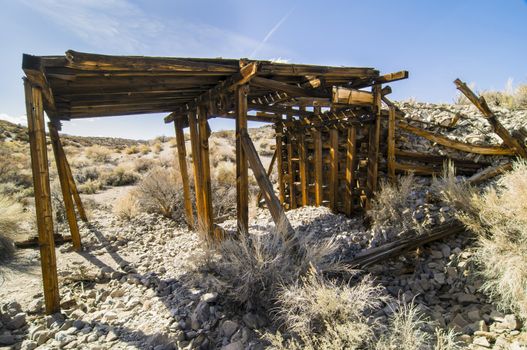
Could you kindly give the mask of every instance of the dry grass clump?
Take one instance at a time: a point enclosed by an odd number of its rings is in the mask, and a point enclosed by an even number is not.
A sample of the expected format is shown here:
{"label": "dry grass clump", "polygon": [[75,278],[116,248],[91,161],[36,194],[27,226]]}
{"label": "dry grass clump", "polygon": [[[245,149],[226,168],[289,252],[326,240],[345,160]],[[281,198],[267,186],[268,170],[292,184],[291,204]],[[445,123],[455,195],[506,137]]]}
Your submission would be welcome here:
{"label": "dry grass clump", "polygon": [[129,220],[138,215],[140,211],[139,210],[139,203],[136,191],[133,190],[128,192],[117,200],[114,204],[113,209],[113,213],[118,217],[125,220]]}
{"label": "dry grass clump", "polygon": [[152,159],[146,158],[139,158],[134,161],[133,166],[134,171],[135,171],[139,173],[144,173],[151,169],[156,163],[157,162]]}
{"label": "dry grass clump", "polygon": [[127,168],[123,166],[118,166],[114,168],[109,172],[104,174],[103,179],[104,184],[111,186],[122,186],[131,185],[135,183],[139,180],[139,175]]}
{"label": "dry grass clump", "polygon": [[0,193],[0,263],[4,263],[13,257],[15,249],[12,239],[19,232],[21,223],[26,220],[27,216],[23,209],[22,205],[11,198]]}
{"label": "dry grass clump", "polygon": [[[499,91],[491,90],[481,91],[479,94],[491,105],[508,108],[509,109],[523,109],[527,108],[527,85],[519,85],[515,90],[511,86],[504,91]],[[460,105],[464,105],[471,104],[469,100],[461,93],[454,102]]]}
{"label": "dry grass clump", "polygon": [[106,163],[110,161],[112,152],[107,148],[102,146],[97,145],[93,145],[86,148],[85,147],[84,154],[85,154],[87,158],[94,160],[95,162],[102,163]]}
{"label": "dry grass clump", "polygon": [[381,188],[371,203],[371,208],[367,213],[368,217],[371,218],[374,235],[386,240],[389,231],[398,233],[413,229],[419,230],[420,226],[412,217],[413,214],[411,201],[411,197],[414,185],[414,179],[412,175],[399,178],[398,184],[392,184],[388,182],[381,183]]}
{"label": "dry grass clump", "polygon": [[124,153],[129,155],[134,154],[136,154],[140,152],[139,148],[140,147],[136,145],[132,145],[124,149]]}
{"label": "dry grass clump", "polygon": [[312,235],[300,234],[295,234],[292,240],[285,240],[281,234],[274,230],[265,234],[257,234],[247,233],[236,239],[227,239],[221,243],[218,249],[219,257],[211,267],[225,284],[227,296],[235,302],[248,308],[268,308],[276,298],[282,286],[294,283],[307,274],[311,267],[320,272],[348,271],[343,265],[333,258],[338,246],[331,240],[320,241]]}
{"label": "dry grass clump", "polygon": [[157,213],[169,218],[174,217],[174,214],[183,207],[182,202],[182,195],[181,186],[178,175],[173,170],[160,167],[155,167],[147,173],[137,186],[137,196],[138,204],[148,212]]}
{"label": "dry grass clump", "polygon": [[138,150],[141,154],[145,155],[151,152],[151,150],[150,146],[145,144],[140,144],[142,145],[138,146]]}
{"label": "dry grass clump", "polygon": [[475,253],[475,258],[481,270],[480,272],[485,279],[483,290],[492,298],[496,300],[503,309],[512,311],[527,321],[527,161],[519,161],[514,164],[513,170],[504,175],[497,181],[496,185],[479,194],[477,190],[455,180],[451,170],[446,172],[444,177],[440,184],[443,188],[443,198],[461,211],[458,218],[470,229],[477,234],[477,247]]}

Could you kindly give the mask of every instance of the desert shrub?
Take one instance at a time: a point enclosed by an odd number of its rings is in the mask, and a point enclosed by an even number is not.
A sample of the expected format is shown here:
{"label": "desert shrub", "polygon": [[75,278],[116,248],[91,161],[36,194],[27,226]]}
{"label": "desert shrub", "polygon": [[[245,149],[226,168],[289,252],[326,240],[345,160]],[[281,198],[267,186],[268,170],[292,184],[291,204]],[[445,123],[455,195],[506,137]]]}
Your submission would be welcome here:
{"label": "desert shrub", "polygon": [[99,180],[89,180],[81,184],[79,184],[78,189],[79,192],[85,194],[93,194],[100,190],[104,189],[104,187],[103,183]]}
{"label": "desert shrub", "polygon": [[159,142],[157,142],[152,145],[152,151],[157,154],[159,154],[163,149],[163,147],[161,143]]}
{"label": "desert shrub", "polygon": [[113,213],[120,218],[125,220],[129,220],[136,216],[139,212],[139,203],[137,197],[137,193],[133,190],[128,192],[117,200],[114,204],[113,209]]}
{"label": "desert shrub", "polygon": [[82,184],[86,183],[88,181],[93,181],[99,179],[100,175],[99,169],[97,167],[93,166],[87,166],[89,167],[84,167],[80,168],[74,172],[74,176],[77,183]]}
{"label": "desert shrub", "polygon": [[21,223],[27,219],[27,216],[23,209],[22,205],[11,198],[0,194],[0,263],[5,262],[12,258],[15,250],[12,239],[21,229]]}
{"label": "desert shrub", "polygon": [[51,188],[51,201],[53,213],[54,221],[55,219],[55,224],[62,223],[66,222],[67,216],[62,196],[62,193],[59,180],[57,179],[51,183],[50,190]]}
{"label": "desert shrub", "polygon": [[519,108],[527,108],[527,85],[520,85],[517,89],[514,98],[514,104]]}
{"label": "desert shrub", "polygon": [[104,177],[104,183],[109,186],[124,186],[133,184],[140,178],[137,174],[130,170],[122,166],[118,166],[114,168],[108,173],[104,174],[103,179]]}
{"label": "desert shrub", "polygon": [[100,163],[106,163],[110,161],[111,157],[111,152],[108,148],[101,146],[97,145],[93,145],[88,147],[84,150],[86,157]]}
{"label": "desert shrub", "polygon": [[473,256],[485,281],[482,289],[505,310],[511,310],[527,321],[527,161],[519,161],[514,164],[512,171],[502,176],[497,182],[495,187],[491,187],[480,194],[478,190],[467,185],[455,179],[451,170],[447,172],[439,184],[443,189],[442,193],[444,200],[459,210],[458,218],[472,231],[477,234],[477,247]]}
{"label": "desert shrub", "polygon": [[138,147],[139,152],[144,155],[145,155],[151,152],[151,148],[148,146],[150,145],[142,144]]}
{"label": "desert shrub", "polygon": [[135,145],[134,145],[127,147],[124,151],[125,153],[130,155],[131,154],[135,154],[139,153],[139,146]]}
{"label": "desert shrub", "polygon": [[133,167],[136,172],[143,173],[147,172],[149,170],[154,166],[156,162],[154,160],[146,158],[139,158],[134,161]]}
{"label": "desert shrub", "polygon": [[155,167],[147,173],[143,179],[139,183],[137,187],[137,198],[139,205],[147,211],[160,214],[166,217],[173,217],[176,211],[182,207],[182,195],[181,186],[174,171],[165,168]]}
{"label": "desert shrub", "polygon": [[[482,91],[479,94],[491,105],[503,107],[510,109],[520,109],[527,108],[527,85],[519,85],[516,89],[512,89],[512,86],[503,91],[488,90]],[[471,104],[469,100],[462,94],[461,94],[453,101],[457,104],[464,105]]]}
{"label": "desert shrub", "polygon": [[372,231],[377,240],[387,240],[392,233],[400,233],[412,229],[420,229],[419,225],[412,217],[413,214],[411,197],[413,192],[414,180],[413,176],[411,175],[399,178],[398,184],[392,184],[388,182],[382,182],[380,190],[371,202],[371,209],[366,213],[372,222]]}
{"label": "desert shrub", "polygon": [[321,241],[312,234],[301,234],[295,233],[292,239],[284,239],[281,234],[274,230],[264,234],[255,234],[247,233],[236,239],[227,239],[218,246],[219,257],[211,267],[226,286],[226,295],[232,300],[242,306],[268,308],[276,298],[278,292],[283,285],[289,285],[308,273],[309,269],[313,268],[321,273],[347,270],[343,265],[333,259],[337,246],[333,240],[327,240]]}

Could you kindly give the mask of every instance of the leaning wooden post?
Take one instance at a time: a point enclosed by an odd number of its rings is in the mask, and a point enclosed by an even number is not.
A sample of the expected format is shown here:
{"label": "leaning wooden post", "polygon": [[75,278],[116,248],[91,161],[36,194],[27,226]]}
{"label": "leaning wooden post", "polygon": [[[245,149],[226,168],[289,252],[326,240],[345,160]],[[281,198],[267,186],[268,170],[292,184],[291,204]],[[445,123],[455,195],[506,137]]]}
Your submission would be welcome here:
{"label": "leaning wooden post", "polygon": [[289,221],[286,216],[283,208],[280,204],[275,194],[271,183],[268,177],[266,176],[264,168],[246,129],[242,129],[240,132],[241,144],[247,156],[253,172],[261,190],[276,227],[286,240],[289,241],[294,239],[294,231]]}
{"label": "leaning wooden post", "polygon": [[60,152],[62,156],[61,159],[64,165],[64,167],[69,184],[70,189],[77,208],[77,211],[82,221],[87,222],[88,220],[83,204],[74,179],[72,173],[71,168],[67,159],[65,152],[59,138],[59,142],[58,144]]}
{"label": "leaning wooden post", "polygon": [[236,91],[236,171],[237,193],[237,218],[238,234],[248,234],[248,168],[247,157],[242,145],[241,136],[242,131],[247,129],[247,103],[248,85],[237,86]]}
{"label": "leaning wooden post", "polygon": [[454,81],[456,86],[480,111],[492,127],[495,133],[503,140],[505,144],[511,148],[520,156],[525,159],[527,159],[527,148],[524,143],[512,136],[509,132],[499,121],[494,113],[490,109],[484,97],[479,97],[463,82],[459,78]]}
{"label": "leaning wooden post", "polygon": [[212,201],[211,178],[210,171],[209,150],[208,137],[209,139],[210,128],[208,124],[206,110],[204,106],[199,106],[198,109],[199,133],[200,145],[201,155],[200,153],[202,170],[202,191],[204,214],[205,231],[208,232],[210,238],[213,238],[213,214]]}
{"label": "leaning wooden post", "polygon": [[285,199],[284,177],[283,174],[283,153],[282,149],[283,141],[283,125],[282,121],[278,121],[275,125],[276,142],[277,164],[278,183],[279,191],[279,201],[281,205],[284,205]]}
{"label": "leaning wooden post", "polygon": [[197,215],[198,228],[202,230],[205,226],[203,212],[202,179],[201,154],[199,142],[199,137],[195,110],[188,111],[189,129],[190,133],[192,154],[195,190]]}
{"label": "leaning wooden post", "polygon": [[[315,175],[315,206],[321,206],[323,199],[323,172],[322,168],[323,164],[322,155],[322,138],[320,130],[313,130],[312,133],[314,143],[314,147]],[[314,109],[315,113],[319,115],[321,112],[320,106],[315,106]]]}
{"label": "leaning wooden post", "polygon": [[192,205],[190,197],[190,188],[186,157],[186,151],[184,135],[183,128],[183,123],[181,119],[177,118],[174,122],[176,140],[176,144],[178,153],[178,158],[183,190],[183,197],[185,210],[186,220],[189,230],[192,230],[194,226],[194,221]]}
{"label": "leaning wooden post", "polygon": [[374,109],[376,117],[374,124],[370,126],[369,141],[368,166],[367,188],[369,193],[366,193],[370,199],[376,191],[377,187],[378,173],[378,155],[380,138],[380,134],[382,113],[381,86],[379,85],[374,85],[373,89],[374,97]]}
{"label": "leaning wooden post", "polygon": [[53,151],[55,158],[55,162],[57,167],[57,171],[61,188],[63,200],[71,235],[72,242],[74,250],[78,252],[81,251],[81,240],[78,226],[73,202],[71,189],[66,170],[65,165],[59,144],[60,140],[58,132],[54,124],[51,121],[48,126]]}
{"label": "leaning wooden post", "polygon": [[339,160],[338,155],[338,130],[335,126],[335,128],[330,129],[329,133],[330,153],[330,168],[329,191],[329,206],[332,211],[337,211],[338,185],[338,164]]}
{"label": "leaning wooden post", "polygon": [[346,189],[345,202],[344,208],[346,215],[350,216],[353,210],[353,195],[355,176],[356,152],[356,127],[352,125],[348,129],[347,139],[346,162]]}
{"label": "leaning wooden post", "polygon": [[395,151],[395,131],[396,125],[395,123],[396,119],[396,115],[395,106],[391,105],[389,108],[388,132],[387,153],[387,157],[388,177],[392,183],[396,183],[396,179],[395,170],[396,166]]}
{"label": "leaning wooden post", "polygon": [[52,314],[60,311],[60,301],[56,261],[50,188],[48,163],[43,105],[41,88],[33,86],[27,79],[24,79],[28,125],[28,129],[30,148],[32,168],[38,232],[38,238],[40,250],[45,304],[45,309],[47,314]]}

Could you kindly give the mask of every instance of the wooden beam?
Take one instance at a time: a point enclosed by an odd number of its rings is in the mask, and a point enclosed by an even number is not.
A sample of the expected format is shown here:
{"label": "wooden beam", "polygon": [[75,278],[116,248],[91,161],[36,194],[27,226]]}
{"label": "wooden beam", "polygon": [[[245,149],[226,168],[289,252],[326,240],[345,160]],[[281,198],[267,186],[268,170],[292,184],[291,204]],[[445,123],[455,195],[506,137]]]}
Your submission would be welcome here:
{"label": "wooden beam", "polygon": [[413,126],[401,120],[397,120],[396,126],[401,129],[425,138],[440,145],[462,151],[471,153],[487,155],[512,155],[516,152],[509,148],[490,146],[479,146],[461,142],[450,139]]}
{"label": "wooden beam", "polygon": [[486,180],[502,174],[513,169],[513,164],[510,162],[501,165],[489,167],[475,174],[466,180],[467,182],[473,185],[479,184]]}
{"label": "wooden beam", "polygon": [[378,158],[380,138],[382,110],[381,89],[381,85],[375,85],[373,88],[373,92],[375,100],[375,111],[376,117],[375,124],[370,126],[369,138],[368,155],[367,188],[370,193],[368,193],[369,196],[373,195],[377,190],[378,174]]}
{"label": "wooden beam", "polygon": [[182,119],[177,119],[174,123],[176,140],[176,144],[178,153],[179,168],[182,182],[183,192],[183,196],[185,211],[186,220],[189,230],[192,230],[194,226],[193,208],[192,208],[188,170],[187,169],[186,153],[185,140],[183,130],[183,123]]}
{"label": "wooden beam", "polygon": [[[293,139],[294,135],[292,130],[288,129],[287,131],[286,140],[288,166],[287,179],[288,177],[289,200],[289,209],[296,209],[297,205],[296,200],[295,175],[294,163],[293,160],[294,156],[293,152]],[[292,120],[291,108],[287,108],[289,109],[287,116],[287,122]]]}
{"label": "wooden beam", "polygon": [[332,92],[332,101],[334,104],[351,105],[371,105],[373,102],[373,95],[371,92],[354,89],[337,86],[334,86]]}
{"label": "wooden beam", "polygon": [[213,235],[213,216],[212,199],[211,178],[210,171],[209,148],[208,140],[210,132],[210,128],[208,124],[205,106],[200,106],[198,109],[198,117],[200,148],[200,153],[202,172],[202,184],[203,210],[203,219],[204,225],[203,229],[208,233],[210,238],[215,238]]}
{"label": "wooden beam", "polygon": [[[270,177],[272,173],[272,171],[274,167],[274,163],[276,162],[277,155],[277,151],[276,148],[271,159],[267,172],[267,177]],[[259,189],[256,200],[256,205],[259,206],[261,199],[262,195],[262,191],[260,190]]]}
{"label": "wooden beam", "polygon": [[291,97],[322,97],[326,98],[331,95],[320,90],[315,89],[305,88],[298,86],[289,84],[275,80],[256,76],[251,81],[251,85],[275,91],[285,92]]}
{"label": "wooden beam", "polygon": [[281,205],[284,205],[285,199],[285,194],[283,170],[283,152],[282,148],[283,144],[283,126],[282,122],[277,122],[275,125],[276,142],[277,164],[278,183],[279,189],[279,201]]}
{"label": "wooden beam", "polygon": [[[305,136],[303,132],[298,133],[298,140],[297,145],[298,143],[299,159],[299,170],[301,189],[302,206],[306,206],[309,204],[308,191],[307,166],[307,154],[305,142]],[[305,106],[300,108],[305,110]]]}
{"label": "wooden beam", "polygon": [[191,141],[191,143],[193,166],[196,202],[198,229],[203,230],[206,226],[204,215],[203,192],[203,172],[201,162],[200,140],[195,111],[188,111],[189,128]]}
{"label": "wooden beam", "polygon": [[499,121],[494,113],[490,109],[486,101],[483,96],[478,97],[466,84],[457,78],[454,82],[459,90],[477,107],[492,127],[495,133],[502,139],[504,143],[516,152],[520,156],[525,159],[527,159],[527,148],[524,143],[513,136],[510,133]]}
{"label": "wooden beam", "polygon": [[241,143],[250,165],[261,190],[278,232],[282,234],[285,240],[290,241],[294,236],[294,231],[290,223],[285,214],[284,210],[276,196],[269,178],[265,175],[265,170],[258,155],[253,143],[250,138],[246,128],[242,128],[240,132]]}
{"label": "wooden beam", "polygon": [[42,96],[42,89],[31,85],[31,84],[26,78],[24,81],[30,149],[34,188],[38,233],[40,250],[42,274],[44,290],[45,308],[47,314],[52,314],[60,311],[60,301],[56,261],[53,224],[48,162],[44,121],[44,114]]}
{"label": "wooden beam", "polygon": [[329,206],[331,210],[335,212],[337,211],[338,193],[338,165],[339,161],[338,146],[339,148],[338,139],[338,129],[332,128],[329,132],[330,154],[330,161],[329,196]]}
{"label": "wooden beam", "polygon": [[24,54],[23,55],[23,60],[22,67],[27,77],[35,87],[36,86],[40,87],[44,98],[44,106],[49,117],[57,117],[55,102],[53,93],[46,78],[43,65],[40,57]]}
{"label": "wooden beam", "polygon": [[[320,130],[312,130],[312,136],[314,143],[315,155],[314,153],[315,173],[315,206],[321,206],[323,199],[323,173],[322,168],[323,164],[322,153],[322,138]],[[320,113],[320,107],[316,106],[315,109],[315,114]]]}
{"label": "wooden beam", "polygon": [[393,106],[389,106],[388,134],[387,147],[387,157],[388,177],[392,183],[396,183],[395,168],[395,161],[396,163],[395,154],[395,136],[396,126],[395,122],[396,118],[395,107]]}
{"label": "wooden beam", "polygon": [[62,143],[59,143],[59,148],[62,155],[61,159],[64,165],[64,166],[72,195],[77,208],[77,211],[82,221],[88,222],[88,220],[82,201],[75,182],[74,178],[72,174],[71,168],[67,159],[65,152],[63,148]]}
{"label": "wooden beam", "polygon": [[237,195],[237,222],[238,234],[243,235],[248,234],[248,180],[248,168],[247,157],[244,149],[242,145],[241,135],[243,130],[247,130],[247,103],[248,85],[242,85],[237,88],[236,93],[236,109],[237,113],[236,126],[236,173]]}
{"label": "wooden beam", "polygon": [[81,240],[74,207],[70,185],[66,171],[63,158],[64,156],[61,151],[59,134],[54,124],[50,122],[48,124],[48,128],[55,160],[58,175],[61,188],[64,205],[71,235],[73,247],[75,251],[80,252],[81,250]]}
{"label": "wooden beam", "polygon": [[348,128],[347,138],[346,157],[346,194],[344,197],[344,206],[346,215],[350,216],[352,212],[353,208],[353,195],[355,176],[356,152],[356,135],[357,135],[355,125]]}

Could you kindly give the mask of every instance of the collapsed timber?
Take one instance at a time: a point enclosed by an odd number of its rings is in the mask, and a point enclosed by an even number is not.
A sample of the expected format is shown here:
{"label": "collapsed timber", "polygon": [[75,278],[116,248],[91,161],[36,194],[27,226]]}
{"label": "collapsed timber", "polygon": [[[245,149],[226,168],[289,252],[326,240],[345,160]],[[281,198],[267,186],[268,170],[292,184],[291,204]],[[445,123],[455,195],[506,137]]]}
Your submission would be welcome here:
{"label": "collapsed timber", "polygon": [[[65,56],[23,56],[29,134],[46,312],[53,313],[61,309],[56,265],[54,231],[52,217],[44,113],[51,119],[48,125],[74,249],[79,252],[82,248],[76,214],[83,220],[87,220],[58,132],[62,122],[80,118],[170,112],[164,122],[174,124],[186,219],[189,228],[202,230],[212,243],[222,240],[225,232],[217,225],[213,212],[208,138],[210,134],[209,118],[234,118],[236,127],[236,153],[237,229],[239,235],[247,234],[249,226],[249,166],[255,176],[260,189],[258,203],[262,196],[277,228],[286,239],[292,236],[292,228],[283,211],[309,205],[329,207],[333,211],[350,216],[368,209],[382,177],[386,174],[390,181],[395,182],[397,173],[438,174],[445,160],[453,161],[459,172],[481,181],[504,170],[504,166],[481,172],[483,168],[494,164],[447,156],[405,151],[403,133],[410,133],[446,148],[475,154],[507,157],[515,155],[526,157],[525,145],[502,126],[483,99],[478,97],[460,81],[456,81],[457,86],[480,110],[504,142],[505,146],[482,146],[456,141],[416,126],[387,96],[392,90],[388,83],[407,78],[408,72],[404,71],[383,75],[373,68],[337,67],[286,64],[264,61],[217,59],[106,56],[68,51]],[[247,130],[248,121],[272,123],[276,132],[276,149],[270,169],[265,170]],[[401,241],[377,250],[375,255],[364,255],[357,265],[371,263],[427,242],[419,240],[413,242]],[[183,129],[189,127],[195,195],[195,209],[192,203]],[[459,227],[439,228],[428,237],[428,241],[442,238],[446,234],[459,232]],[[273,165],[278,169],[278,196],[269,178]],[[455,115],[451,124],[455,125],[460,116]]]}

